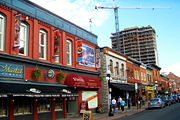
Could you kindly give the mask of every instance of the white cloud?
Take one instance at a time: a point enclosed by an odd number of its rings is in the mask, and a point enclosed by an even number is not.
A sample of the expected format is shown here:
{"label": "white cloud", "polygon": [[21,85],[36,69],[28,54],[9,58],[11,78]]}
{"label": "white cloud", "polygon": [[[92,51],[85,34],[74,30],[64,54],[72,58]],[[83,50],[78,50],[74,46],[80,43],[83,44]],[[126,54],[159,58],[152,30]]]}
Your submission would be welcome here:
{"label": "white cloud", "polygon": [[104,2],[102,3],[98,2],[95,0],[29,0],[31,1],[58,15],[66,19],[75,24],[84,28],[89,28],[90,25],[89,20],[90,18],[92,21],[92,25],[96,27],[102,26],[108,18],[109,17],[111,13],[109,11],[101,10],[95,10],[95,6],[103,4]]}
{"label": "white cloud", "polygon": [[168,74],[170,72],[174,73],[175,75],[180,77],[180,63],[176,63],[176,64],[169,65],[169,66],[162,69],[161,72],[166,72]]}

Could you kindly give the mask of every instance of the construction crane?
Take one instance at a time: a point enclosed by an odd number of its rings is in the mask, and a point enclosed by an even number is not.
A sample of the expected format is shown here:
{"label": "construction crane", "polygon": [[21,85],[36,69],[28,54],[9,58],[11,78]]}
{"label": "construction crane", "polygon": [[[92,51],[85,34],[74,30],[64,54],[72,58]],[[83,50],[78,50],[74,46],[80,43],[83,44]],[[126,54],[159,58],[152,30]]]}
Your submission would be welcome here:
{"label": "construction crane", "polygon": [[96,10],[101,9],[114,9],[115,23],[115,29],[117,33],[119,30],[119,20],[118,13],[118,9],[153,9],[151,10],[158,9],[169,9],[169,7],[126,7],[112,6],[95,6],[95,8]]}

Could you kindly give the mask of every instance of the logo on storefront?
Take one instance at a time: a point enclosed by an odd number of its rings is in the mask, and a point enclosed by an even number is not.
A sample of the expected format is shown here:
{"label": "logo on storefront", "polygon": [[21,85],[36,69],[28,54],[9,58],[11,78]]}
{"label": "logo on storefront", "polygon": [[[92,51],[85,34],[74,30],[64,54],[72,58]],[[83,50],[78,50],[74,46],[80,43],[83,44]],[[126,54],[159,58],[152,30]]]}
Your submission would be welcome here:
{"label": "logo on storefront", "polygon": [[71,93],[71,91],[66,89],[62,89],[62,92],[69,93]]}
{"label": "logo on storefront", "polygon": [[4,77],[19,78],[24,78],[24,66],[20,65],[6,63],[0,62],[0,77]]}
{"label": "logo on storefront", "polygon": [[35,88],[30,88],[31,89],[25,91],[29,92],[36,93],[41,93],[41,91]]}
{"label": "logo on storefront", "polygon": [[53,71],[52,69],[48,70],[48,74],[47,72],[48,78],[52,79],[54,76],[55,75],[54,70]]}

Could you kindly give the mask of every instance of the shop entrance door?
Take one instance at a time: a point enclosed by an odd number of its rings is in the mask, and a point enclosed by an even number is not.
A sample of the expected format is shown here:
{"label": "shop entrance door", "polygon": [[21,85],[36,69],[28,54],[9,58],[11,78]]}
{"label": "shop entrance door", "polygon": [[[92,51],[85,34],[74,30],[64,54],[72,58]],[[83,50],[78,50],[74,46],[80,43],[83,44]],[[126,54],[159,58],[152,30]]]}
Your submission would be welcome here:
{"label": "shop entrance door", "polygon": [[68,100],[67,103],[67,112],[68,116],[73,116],[71,117],[76,116],[78,115],[78,104],[77,100]]}

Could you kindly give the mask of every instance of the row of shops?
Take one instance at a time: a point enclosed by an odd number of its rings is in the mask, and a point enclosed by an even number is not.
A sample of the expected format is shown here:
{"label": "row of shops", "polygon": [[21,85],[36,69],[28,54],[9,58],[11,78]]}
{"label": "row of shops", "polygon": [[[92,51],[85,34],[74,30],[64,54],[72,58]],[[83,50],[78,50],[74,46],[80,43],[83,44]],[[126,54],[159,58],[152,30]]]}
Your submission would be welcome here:
{"label": "row of shops", "polygon": [[[25,119],[30,120],[35,119],[33,120],[43,119],[54,120],[60,118],[64,118],[70,115],[78,115],[85,110],[89,109],[90,110],[95,110],[99,103],[99,91],[101,84],[98,77],[90,75],[85,74],[73,73],[67,73],[65,79],[63,83],[59,82],[42,81],[42,79],[35,80],[31,79],[26,79],[32,73],[28,71],[29,67],[29,63],[25,60],[24,64],[17,62],[16,64],[10,60],[1,58],[0,65],[0,72],[1,70],[0,77],[1,77],[0,82],[0,119],[21,120]],[[38,70],[43,68],[44,72],[42,77],[47,79],[47,78],[53,81],[54,77],[52,79],[48,78],[48,74],[49,70],[54,71],[55,74],[56,69],[49,69],[49,67],[45,67],[46,65],[37,65],[36,63],[36,67],[38,66]],[[83,102],[85,102],[85,107],[81,107]],[[31,63],[31,67],[35,66]],[[12,58],[16,61],[16,58]],[[17,72],[21,70],[23,72]]]}
{"label": "row of shops", "polygon": [[[4,32],[1,34],[0,43],[0,120],[45,120],[54,120],[67,117],[73,115],[77,116],[88,110],[95,112],[96,108],[101,105],[105,112],[107,112],[112,98],[118,99],[119,96],[127,100],[130,96],[132,100],[134,106],[138,98],[143,96],[147,100],[148,100],[154,97],[158,87],[154,85],[154,73],[153,68],[146,66],[141,63],[115,51],[107,47],[99,48],[97,44],[97,36],[88,31],[83,29],[28,0],[27,1],[19,0],[14,1],[10,0],[0,0],[0,28]],[[27,36],[22,40],[20,40],[21,36]],[[156,67],[158,72],[160,71],[160,67]],[[158,76],[155,80],[159,81]]]}

